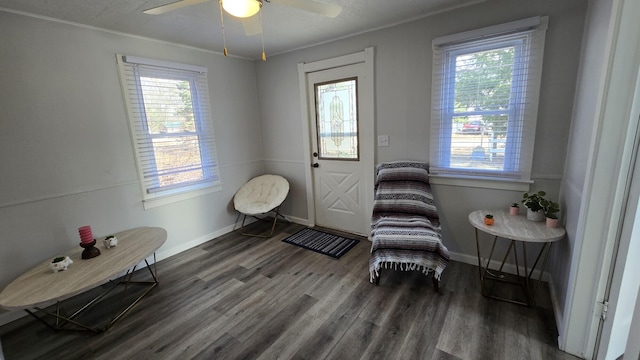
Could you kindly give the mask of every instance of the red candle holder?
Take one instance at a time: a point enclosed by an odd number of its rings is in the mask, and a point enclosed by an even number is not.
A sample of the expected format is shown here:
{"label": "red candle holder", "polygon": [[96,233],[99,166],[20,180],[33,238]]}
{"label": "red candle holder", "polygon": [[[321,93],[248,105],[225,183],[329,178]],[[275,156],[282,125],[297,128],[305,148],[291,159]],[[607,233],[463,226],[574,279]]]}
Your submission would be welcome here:
{"label": "red candle holder", "polygon": [[100,253],[99,249],[94,246],[96,244],[96,240],[94,239],[90,242],[82,242],[81,241],[80,246],[84,248],[84,249],[81,255],[82,259],[88,259],[96,257],[100,255]]}

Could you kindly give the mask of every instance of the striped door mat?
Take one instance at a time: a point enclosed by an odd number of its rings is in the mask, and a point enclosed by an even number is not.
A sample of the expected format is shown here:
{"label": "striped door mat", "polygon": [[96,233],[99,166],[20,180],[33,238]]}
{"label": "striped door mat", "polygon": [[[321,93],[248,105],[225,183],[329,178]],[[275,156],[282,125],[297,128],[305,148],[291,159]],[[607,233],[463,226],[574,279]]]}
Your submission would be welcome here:
{"label": "striped door mat", "polygon": [[287,243],[291,244],[326,255],[330,256],[337,259],[346,253],[357,244],[360,240],[351,239],[336,235],[327,233],[310,228],[306,228],[282,240]]}

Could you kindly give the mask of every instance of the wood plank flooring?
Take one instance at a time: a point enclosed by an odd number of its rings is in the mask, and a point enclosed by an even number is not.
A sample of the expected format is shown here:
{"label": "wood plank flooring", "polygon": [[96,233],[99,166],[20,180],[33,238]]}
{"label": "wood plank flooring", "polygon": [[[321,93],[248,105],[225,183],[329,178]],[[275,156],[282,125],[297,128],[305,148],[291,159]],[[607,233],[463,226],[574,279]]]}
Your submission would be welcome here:
{"label": "wood plank flooring", "polygon": [[[434,291],[430,279],[417,272],[384,271],[379,287],[369,283],[368,264],[370,242],[365,239],[338,260],[282,242],[285,237],[301,229],[300,224],[277,225],[277,233],[270,239],[246,237],[234,232],[157,263],[160,284],[128,314],[105,333],[95,335],[84,332],[54,332],[29,316],[0,327],[0,338],[5,359],[358,359],[577,359],[557,349],[555,323],[546,291],[538,299],[540,307],[530,308],[483,298],[480,293],[477,267],[452,261],[443,274],[439,294]],[[252,231],[267,230],[268,224],[254,223]],[[145,269],[135,276],[149,276]],[[96,313],[104,310],[101,306],[94,309]]]}

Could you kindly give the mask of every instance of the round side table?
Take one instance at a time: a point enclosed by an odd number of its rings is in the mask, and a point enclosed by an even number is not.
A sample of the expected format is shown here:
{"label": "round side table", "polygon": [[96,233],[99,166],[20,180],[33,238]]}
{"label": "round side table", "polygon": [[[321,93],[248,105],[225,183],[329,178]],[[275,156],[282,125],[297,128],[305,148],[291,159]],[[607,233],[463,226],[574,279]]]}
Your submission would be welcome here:
{"label": "round side table", "polygon": [[[482,292],[483,296],[523,305],[531,306],[535,305],[535,296],[543,274],[551,247],[553,243],[564,238],[567,233],[563,227],[550,228],[546,226],[544,222],[535,222],[527,220],[524,215],[510,215],[508,211],[500,210],[477,210],[470,213],[468,217],[470,224],[474,227]],[[488,286],[491,281],[513,284],[521,286],[524,292],[525,302],[493,294],[493,286]],[[509,245],[498,268],[491,269],[492,259],[494,255],[498,238],[509,240]],[[479,230],[494,236],[489,257],[483,262],[480,247]],[[514,255],[516,271],[516,280],[507,280],[507,275],[503,270],[507,259],[510,253]],[[528,267],[527,258],[527,243],[534,243],[543,244],[532,266]],[[520,273],[521,268],[518,259],[517,242],[521,243],[524,275]],[[484,218],[486,214],[492,214],[494,218],[494,225],[484,225]],[[539,264],[539,275],[537,280],[533,280],[533,274]]]}

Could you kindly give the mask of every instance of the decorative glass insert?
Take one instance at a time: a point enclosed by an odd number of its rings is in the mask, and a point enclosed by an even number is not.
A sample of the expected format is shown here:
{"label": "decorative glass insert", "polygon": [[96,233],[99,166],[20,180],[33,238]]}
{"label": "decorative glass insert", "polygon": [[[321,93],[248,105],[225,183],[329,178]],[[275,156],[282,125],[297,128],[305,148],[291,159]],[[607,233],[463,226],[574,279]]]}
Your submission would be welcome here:
{"label": "decorative glass insert", "polygon": [[316,118],[318,151],[320,159],[359,160],[359,145],[357,99],[357,78],[349,78],[314,85],[316,104]]}

